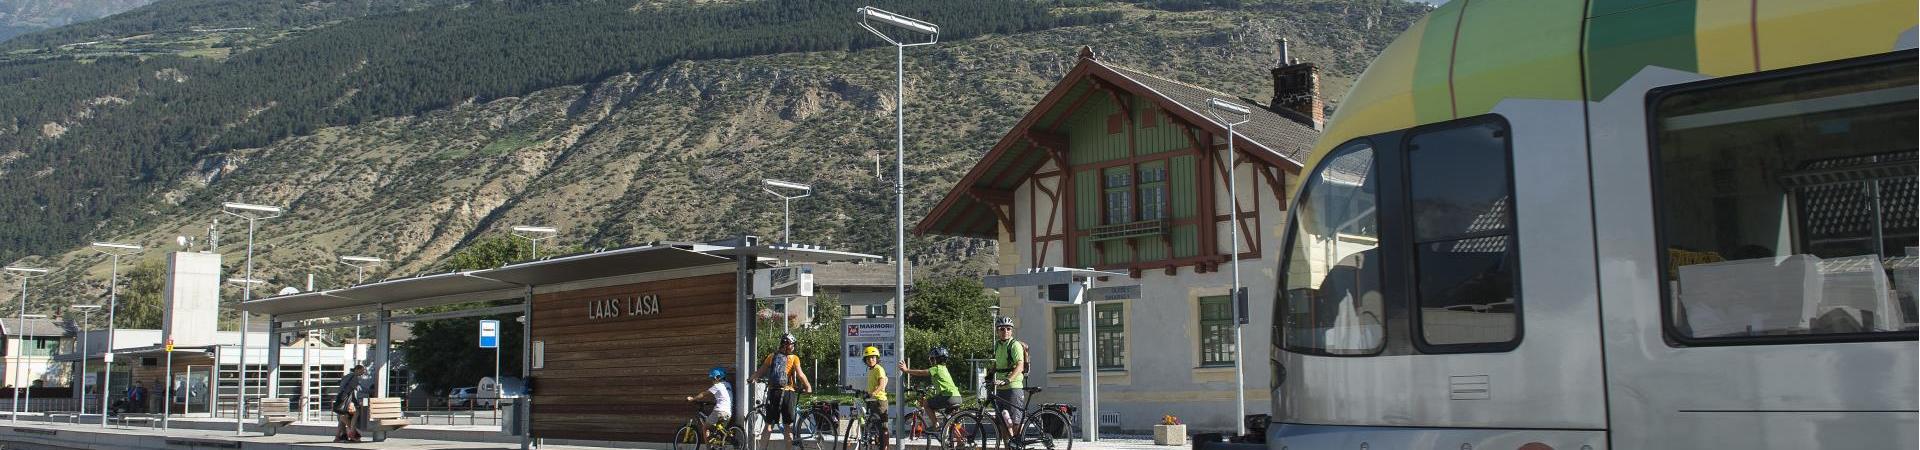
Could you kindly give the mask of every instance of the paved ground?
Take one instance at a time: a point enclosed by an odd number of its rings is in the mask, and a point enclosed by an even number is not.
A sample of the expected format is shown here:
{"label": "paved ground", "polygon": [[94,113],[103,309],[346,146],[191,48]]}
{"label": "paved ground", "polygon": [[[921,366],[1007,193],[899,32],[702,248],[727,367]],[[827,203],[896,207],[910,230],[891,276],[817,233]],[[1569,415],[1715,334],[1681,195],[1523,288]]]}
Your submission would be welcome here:
{"label": "paved ground", "polygon": [[[371,448],[412,450],[506,450],[519,448],[517,438],[499,434],[496,427],[455,425],[418,425],[406,428],[411,434],[430,438],[395,437],[380,443],[331,443],[331,422],[304,422],[275,436],[267,436],[251,431],[238,435],[233,431],[231,419],[175,418],[167,430],[142,426],[110,426],[103,429],[97,422],[77,424],[41,421],[24,414],[20,422],[0,421],[0,442],[16,444],[34,444],[29,447],[65,449],[178,448],[182,446],[236,446],[251,449],[286,449]],[[1073,448],[1077,450],[1173,450],[1181,447],[1154,446],[1149,439],[1130,436],[1095,443],[1075,442]],[[600,442],[559,444],[540,447],[555,450],[601,450],[607,448],[665,449],[669,446],[657,444]]]}

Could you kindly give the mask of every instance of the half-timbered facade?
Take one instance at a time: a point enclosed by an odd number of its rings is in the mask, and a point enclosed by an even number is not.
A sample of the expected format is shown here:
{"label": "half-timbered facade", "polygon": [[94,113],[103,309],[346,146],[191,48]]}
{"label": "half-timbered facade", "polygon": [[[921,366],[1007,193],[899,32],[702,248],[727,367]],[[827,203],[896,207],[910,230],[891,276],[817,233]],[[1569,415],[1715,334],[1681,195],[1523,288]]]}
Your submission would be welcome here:
{"label": "half-timbered facade", "polygon": [[[1096,302],[1094,328],[1103,427],[1145,431],[1167,414],[1175,414],[1199,430],[1233,430],[1234,352],[1230,262],[1237,227],[1243,280],[1253,299],[1272,299],[1290,177],[1299,172],[1301,157],[1316,139],[1319,107],[1312,65],[1282,64],[1274,69],[1277,108],[1100,60],[1090,49],[1083,49],[1077,65],[973,168],[916,229],[921,233],[997,239],[1001,249],[1001,274],[1052,266],[1092,268],[1125,273],[1128,277],[1101,281],[1102,285],[1140,284],[1141,298]],[[1033,348],[1031,383],[1049,387],[1037,401],[1080,404],[1081,362],[1079,308],[1044,304],[1032,288],[1001,290],[1002,311],[1018,319],[1018,337]],[[1248,122],[1234,127],[1235,159],[1227,151],[1228,128],[1208,113],[1209,98],[1234,101],[1253,111]],[[1246,394],[1258,401],[1267,398],[1268,362],[1263,352],[1246,354]],[[1272,304],[1254,300],[1244,338],[1248,343],[1271,340]],[[1267,402],[1251,401],[1249,414],[1265,412]]]}

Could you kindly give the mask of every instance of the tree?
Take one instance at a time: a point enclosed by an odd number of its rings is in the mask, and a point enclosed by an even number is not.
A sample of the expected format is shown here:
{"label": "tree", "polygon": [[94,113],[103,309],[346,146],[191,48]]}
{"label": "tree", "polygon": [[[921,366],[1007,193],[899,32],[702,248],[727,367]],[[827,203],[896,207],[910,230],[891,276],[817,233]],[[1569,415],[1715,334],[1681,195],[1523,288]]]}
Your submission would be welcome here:
{"label": "tree", "polygon": [[123,276],[127,285],[118,291],[117,298],[118,311],[114,315],[115,326],[120,329],[161,329],[164,318],[164,304],[163,293],[166,283],[166,271],[163,263],[158,260],[147,260],[139,263]]}

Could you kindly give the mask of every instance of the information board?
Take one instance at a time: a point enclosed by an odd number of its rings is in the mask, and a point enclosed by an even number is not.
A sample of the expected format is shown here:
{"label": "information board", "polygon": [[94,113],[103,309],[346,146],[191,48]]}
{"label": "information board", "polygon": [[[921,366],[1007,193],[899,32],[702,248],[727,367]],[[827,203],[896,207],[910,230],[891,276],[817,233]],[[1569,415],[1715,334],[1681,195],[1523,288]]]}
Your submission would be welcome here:
{"label": "information board", "polygon": [[886,369],[891,383],[899,383],[896,365],[900,360],[895,341],[898,335],[892,318],[873,318],[853,319],[843,320],[843,349],[842,379],[844,383],[862,390],[866,390],[866,379],[869,370],[864,361],[863,352],[866,347],[871,346],[878,348],[881,354],[880,367]]}

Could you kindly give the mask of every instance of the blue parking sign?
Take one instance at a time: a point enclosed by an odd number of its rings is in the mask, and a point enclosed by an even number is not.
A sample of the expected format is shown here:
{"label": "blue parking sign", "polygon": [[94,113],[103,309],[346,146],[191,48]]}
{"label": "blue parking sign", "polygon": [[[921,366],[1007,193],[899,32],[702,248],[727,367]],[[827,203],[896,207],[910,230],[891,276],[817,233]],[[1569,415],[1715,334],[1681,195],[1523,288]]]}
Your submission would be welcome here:
{"label": "blue parking sign", "polygon": [[498,348],[499,334],[499,320],[483,320],[479,322],[479,348]]}

